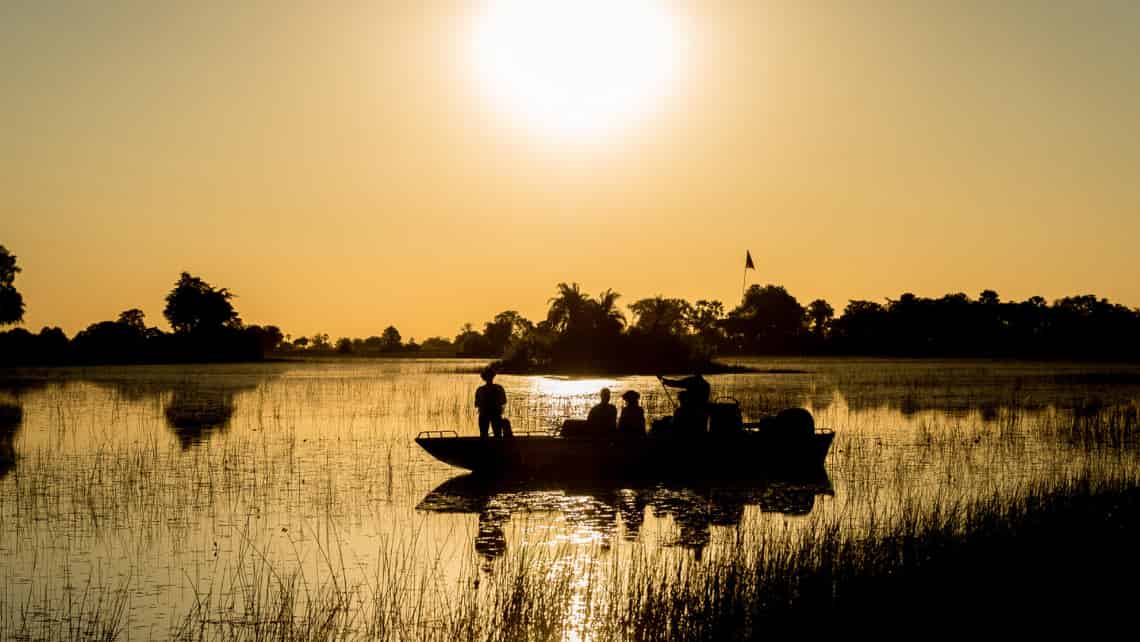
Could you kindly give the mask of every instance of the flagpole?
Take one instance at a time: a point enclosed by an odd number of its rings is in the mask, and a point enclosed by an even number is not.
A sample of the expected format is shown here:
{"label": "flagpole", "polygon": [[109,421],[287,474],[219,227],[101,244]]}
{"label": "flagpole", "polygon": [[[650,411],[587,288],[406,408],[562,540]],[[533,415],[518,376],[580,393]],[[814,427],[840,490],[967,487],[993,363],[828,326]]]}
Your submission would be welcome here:
{"label": "flagpole", "polygon": [[747,269],[755,269],[750,253],[751,252],[746,250],[746,260],[742,277],[742,305],[746,296],[747,276]]}

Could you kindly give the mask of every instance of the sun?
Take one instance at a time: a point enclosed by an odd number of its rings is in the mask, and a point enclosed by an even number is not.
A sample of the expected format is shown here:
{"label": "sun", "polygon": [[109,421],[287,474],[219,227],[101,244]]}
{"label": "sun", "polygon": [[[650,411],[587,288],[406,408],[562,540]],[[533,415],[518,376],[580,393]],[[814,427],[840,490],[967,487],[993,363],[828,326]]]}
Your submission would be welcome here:
{"label": "sun", "polygon": [[516,124],[545,137],[580,142],[600,141],[624,130],[651,114],[675,88],[682,60],[683,40],[676,16],[658,0],[490,0],[473,22],[468,59],[479,91],[496,110]]}

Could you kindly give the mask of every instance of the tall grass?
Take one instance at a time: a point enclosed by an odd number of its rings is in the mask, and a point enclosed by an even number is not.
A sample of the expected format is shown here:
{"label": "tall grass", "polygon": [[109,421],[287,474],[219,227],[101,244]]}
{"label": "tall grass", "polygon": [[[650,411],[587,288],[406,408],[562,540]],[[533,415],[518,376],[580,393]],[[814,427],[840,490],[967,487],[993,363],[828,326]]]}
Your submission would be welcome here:
{"label": "tall grass", "polygon": [[939,622],[940,630],[960,625],[959,613],[1022,628],[1022,619],[1052,608],[1072,619],[1095,612],[1104,620],[1125,622],[1131,610],[1109,611],[1127,602],[1130,594],[1114,590],[1140,570],[1140,553],[1132,546],[1140,531],[1140,491],[1136,467],[1115,470],[1110,480],[1095,471],[1023,485],[1014,494],[972,498],[948,495],[942,503],[915,502],[854,524],[841,514],[809,518],[803,529],[738,530],[717,555],[701,561],[643,548],[623,556],[564,548],[523,547],[506,555],[488,576],[475,570],[475,581],[450,593],[447,608],[409,620],[389,617],[420,597],[391,591],[387,584],[354,584],[339,576],[299,596],[297,574],[284,574],[259,563],[251,581],[238,574],[229,603],[201,604],[187,615],[179,637],[185,640],[313,640],[346,639],[401,640],[748,640],[779,627],[808,626],[814,634],[827,624],[869,629]]}
{"label": "tall grass", "polygon": [[[452,471],[420,454],[409,440],[419,429],[475,426],[470,398],[474,375],[381,373],[362,365],[326,378],[317,363],[297,376],[236,393],[230,425],[184,450],[162,424],[172,385],[184,385],[184,374],[166,374],[153,396],[143,384],[105,388],[69,382],[17,398],[22,426],[10,441],[17,463],[0,485],[0,639],[110,639],[127,637],[144,619],[154,639],[169,637],[162,610],[171,611],[179,638],[190,640],[440,639],[744,639],[771,624],[819,614],[851,620],[896,616],[899,609],[943,619],[954,610],[986,607],[978,596],[1026,609],[1049,602],[1035,586],[1096,585],[1101,580],[1064,567],[1082,559],[1111,571],[1126,545],[1113,528],[1134,537],[1138,416],[1129,391],[1079,372],[1057,382],[1024,368],[1011,375],[963,366],[944,378],[941,365],[906,365],[883,373],[840,362],[817,374],[728,376],[713,383],[718,392],[739,397],[752,417],[793,405],[809,405],[837,435],[828,467],[836,492],[805,518],[748,518],[738,527],[717,526],[701,560],[663,537],[607,547],[532,536],[559,528],[557,515],[530,531],[511,531],[505,554],[490,565],[476,555],[462,529],[474,518],[440,517],[428,526],[410,507]],[[589,406],[593,395],[528,396],[524,387],[511,392],[511,412],[520,428],[536,428]],[[89,579],[91,556],[139,570],[129,586]],[[995,567],[1029,578],[1032,583],[995,582]],[[668,398],[646,394],[651,413],[669,412]],[[1028,538],[1045,542],[1007,563]],[[162,593],[156,607],[126,596]],[[1083,529],[1104,545],[1088,554]],[[678,529],[677,521],[645,518],[656,527]],[[63,591],[68,573],[87,589]],[[1005,595],[1038,595],[1032,604]],[[169,563],[166,577],[149,567]]]}

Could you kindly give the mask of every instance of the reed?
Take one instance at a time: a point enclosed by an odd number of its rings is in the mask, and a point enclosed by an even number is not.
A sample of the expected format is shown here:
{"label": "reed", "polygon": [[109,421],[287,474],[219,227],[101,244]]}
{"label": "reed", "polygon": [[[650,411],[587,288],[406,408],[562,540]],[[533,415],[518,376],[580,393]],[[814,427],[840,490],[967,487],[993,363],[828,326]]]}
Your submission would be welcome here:
{"label": "reed", "polygon": [[[167,639],[171,634],[160,616],[137,628],[156,608],[141,603],[160,590],[181,640],[748,639],[767,627],[814,616],[868,623],[912,612],[940,622],[957,609],[983,612],[991,602],[1034,612],[1041,603],[1061,611],[1113,603],[1111,595],[1075,596],[1068,586],[1098,586],[1112,576],[1076,568],[1130,569],[1125,536],[1135,537],[1138,419],[1134,376],[1099,377],[1087,369],[905,362],[823,360],[787,366],[798,374],[726,375],[713,383],[718,393],[738,397],[751,417],[795,404],[811,406],[820,426],[838,429],[827,467],[836,490],[804,518],[749,514],[737,527],[714,526],[703,558],[672,545],[678,524],[660,516],[653,526],[668,532],[615,546],[571,543],[557,534],[574,527],[546,514],[534,518],[537,530],[512,517],[506,554],[489,564],[470,549],[473,515],[426,518],[412,509],[418,498],[454,472],[422,455],[410,441],[418,430],[475,426],[469,397],[476,378],[445,369],[382,371],[362,361],[325,376],[322,364],[309,364],[294,377],[245,387],[233,395],[227,426],[184,448],[165,427],[172,386],[185,386],[189,375],[153,368],[139,382],[129,369],[114,372],[115,385],[70,380],[6,399],[15,465],[0,484],[0,639]],[[510,413],[518,429],[535,429],[585,411],[593,394],[540,395],[512,388]],[[153,575],[104,581],[89,564],[94,556]],[[665,396],[644,395],[651,415],[670,411]],[[149,566],[172,560],[166,577],[156,578]],[[238,367],[209,376],[249,377]],[[634,379],[621,384],[644,388],[656,383]]]}

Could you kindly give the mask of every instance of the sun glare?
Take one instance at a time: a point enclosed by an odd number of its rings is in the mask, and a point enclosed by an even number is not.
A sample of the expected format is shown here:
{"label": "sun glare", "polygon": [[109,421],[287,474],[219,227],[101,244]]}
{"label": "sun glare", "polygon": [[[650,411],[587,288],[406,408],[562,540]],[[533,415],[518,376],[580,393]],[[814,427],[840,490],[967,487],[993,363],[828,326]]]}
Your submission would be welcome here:
{"label": "sun glare", "polygon": [[653,0],[491,0],[475,20],[471,41],[470,61],[479,90],[504,116],[544,136],[583,142],[604,139],[650,114],[673,89],[681,62],[682,40],[676,18],[668,8]]}

